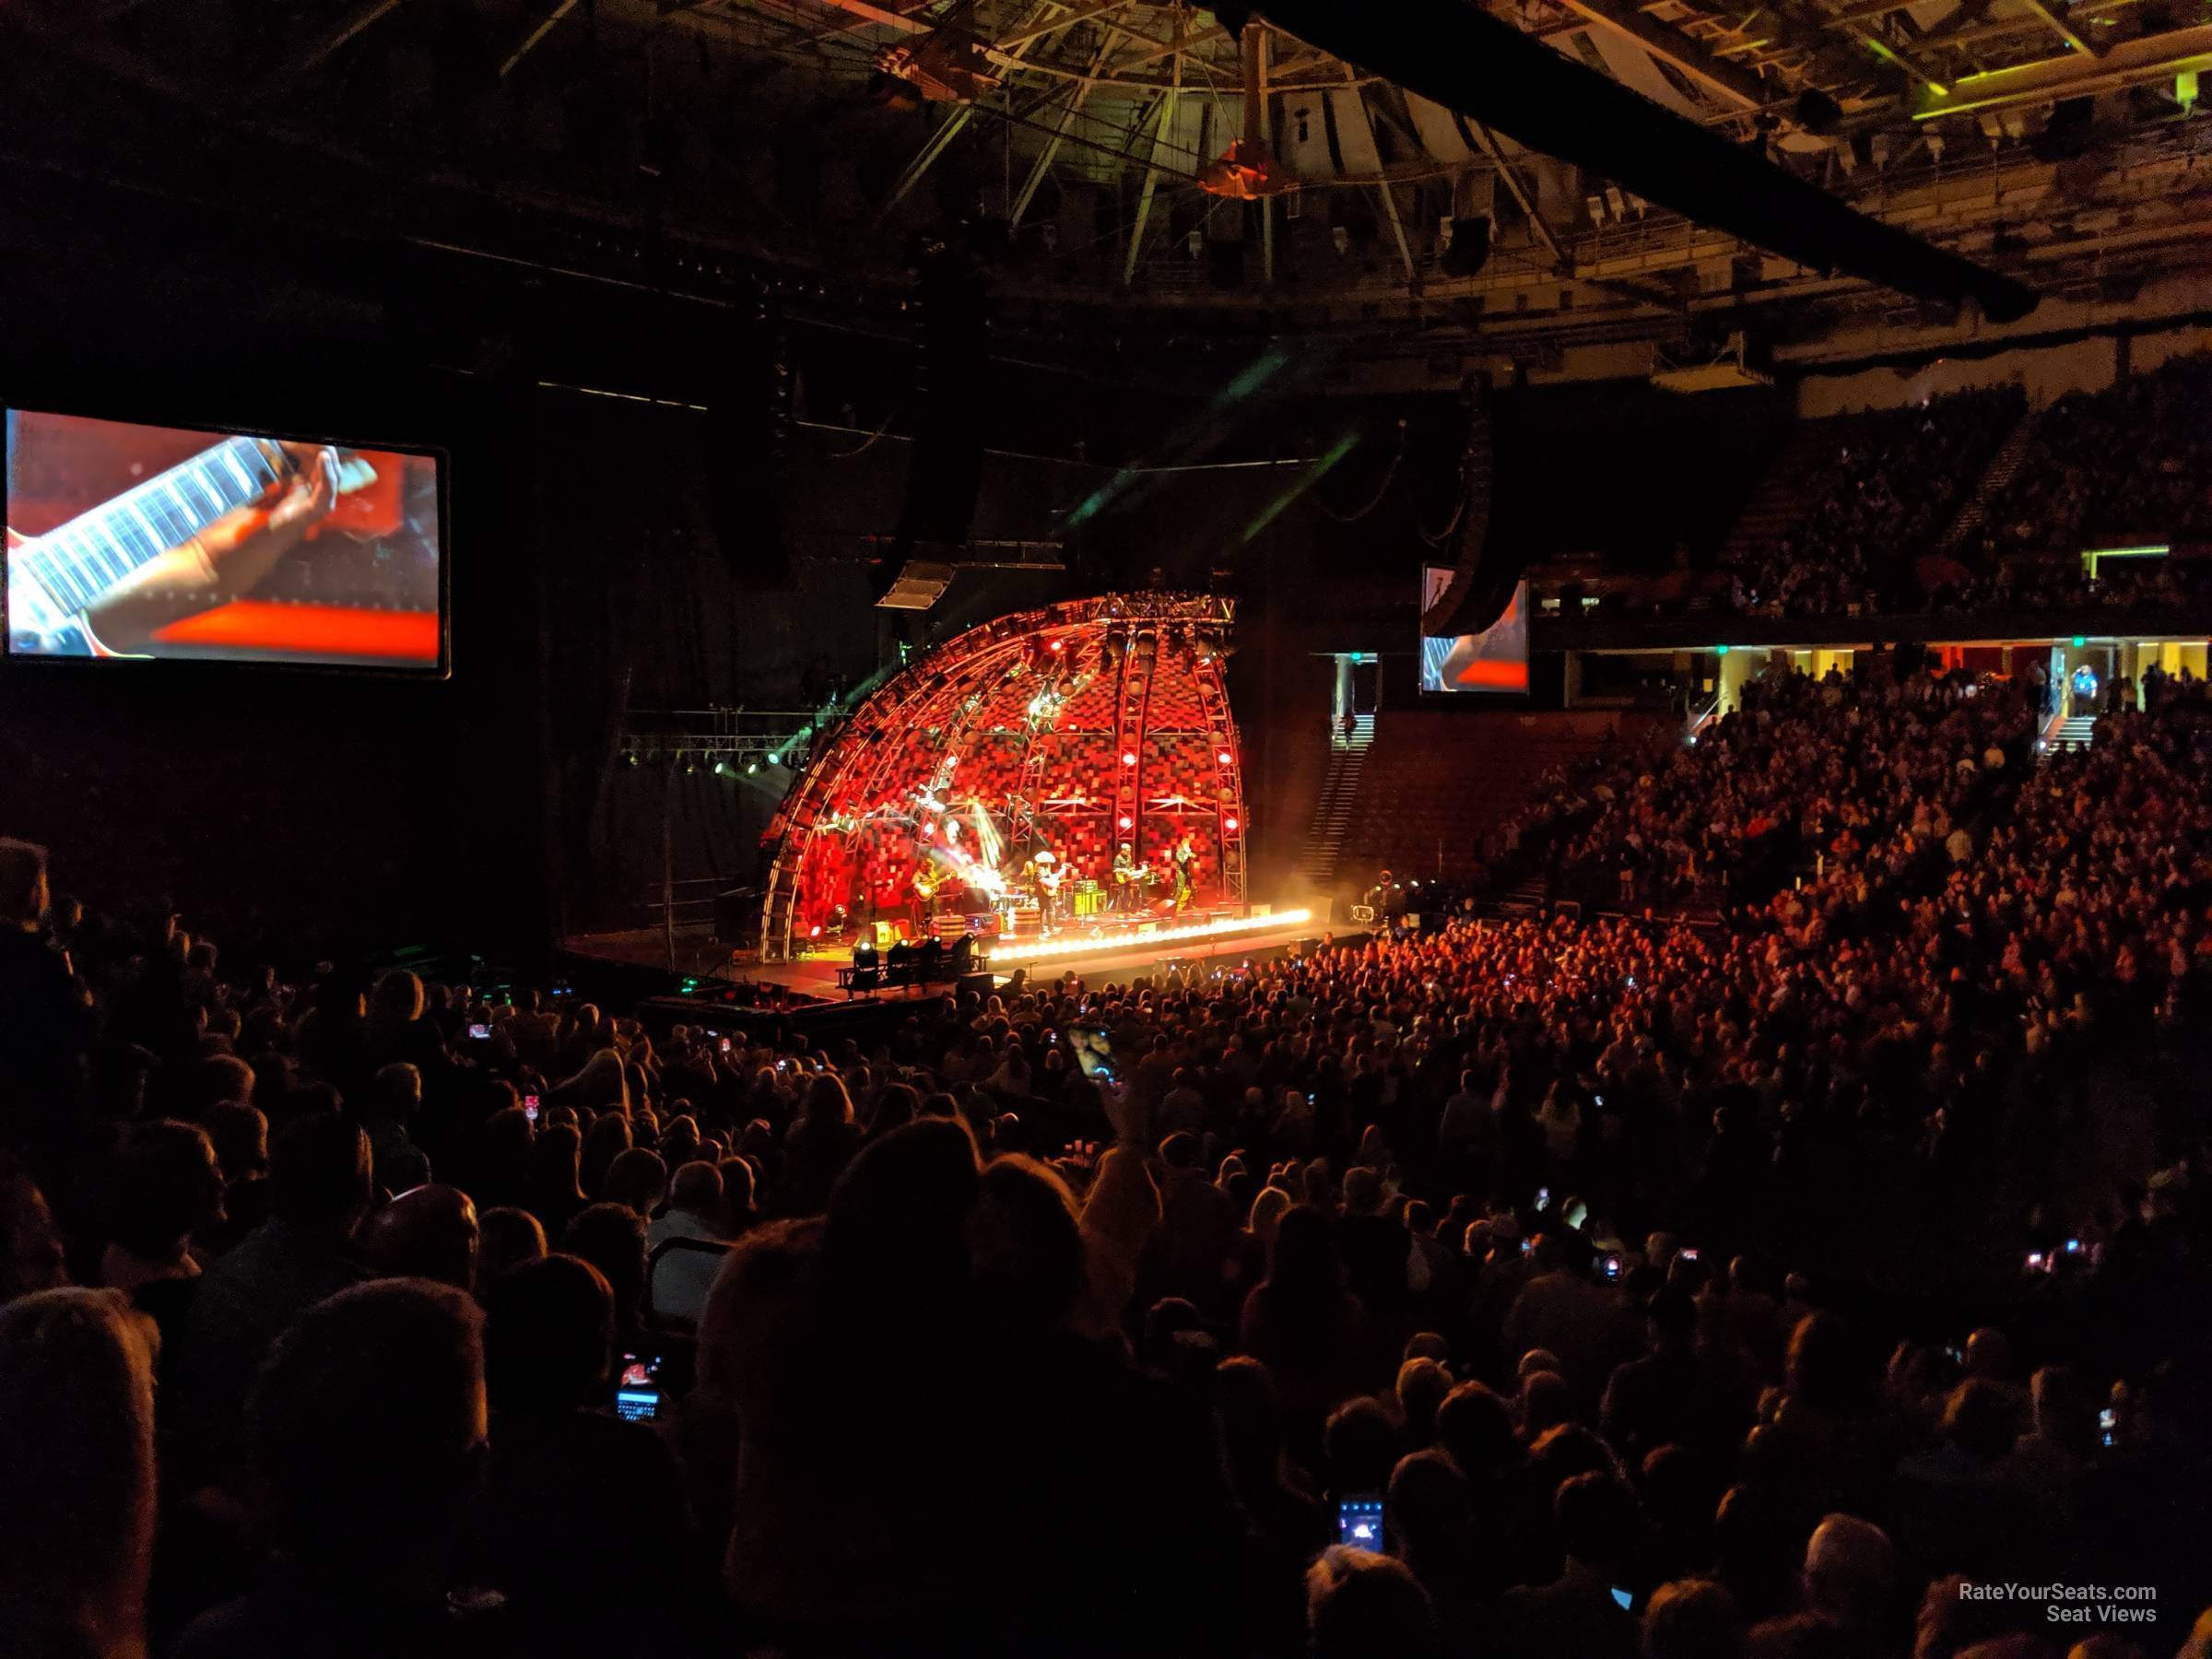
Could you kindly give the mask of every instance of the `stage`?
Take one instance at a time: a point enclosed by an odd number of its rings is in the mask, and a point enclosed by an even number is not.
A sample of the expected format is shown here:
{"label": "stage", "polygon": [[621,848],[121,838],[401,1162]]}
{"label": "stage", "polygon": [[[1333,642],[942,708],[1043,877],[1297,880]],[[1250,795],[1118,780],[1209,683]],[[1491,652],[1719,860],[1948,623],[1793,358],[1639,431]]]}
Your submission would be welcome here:
{"label": "stage", "polygon": [[[1071,601],[975,626],[918,656],[876,688],[817,747],[768,828],[759,939],[762,959],[801,961],[828,940],[851,937],[865,922],[898,924],[910,939],[965,915],[996,914],[994,932],[1032,942],[1048,916],[1059,931],[1127,928],[1126,912],[1178,912],[1243,923],[1248,910],[1243,777],[1226,673],[1235,608],[1226,596],[1147,592]],[[994,946],[996,959],[1034,968],[1072,956],[1072,946]]]}
{"label": "stage", "polygon": [[[566,942],[581,961],[604,971],[676,975],[670,994],[738,1006],[843,1004],[849,991],[837,981],[865,939],[884,973],[910,978],[909,956],[928,948],[935,985],[863,991],[862,1000],[940,994],[956,945],[982,958],[968,988],[1011,978],[1127,981],[1180,962],[1216,967],[1288,949],[1325,929],[1327,913],[1253,902],[1246,886],[1248,830],[1240,739],[1228,696],[1235,606],[1224,595],[1148,591],[1068,601],[973,626],[906,662],[818,735],[764,834],[757,926],[719,913],[719,940],[708,927],[598,934]],[[663,907],[676,914],[672,876]]]}
{"label": "stage", "polygon": [[[995,984],[1002,984],[1018,969],[1036,981],[1073,973],[1092,984],[1118,983],[1160,973],[1171,962],[1219,968],[1282,951],[1326,931],[1326,913],[1296,907],[1277,912],[1263,905],[1247,915],[1223,912],[1199,919],[1164,916],[1064,930],[1053,937],[983,944],[986,966]],[[839,971],[853,963],[849,945],[808,951],[780,961],[760,961],[755,952],[729,952],[703,928],[688,928],[670,935],[655,928],[577,935],[564,942],[568,952],[610,966],[668,971],[700,982],[700,987],[745,986],[758,994],[794,1000],[843,1001],[849,995],[837,982]],[[879,1001],[915,1000],[943,994],[943,984],[924,988],[893,988],[863,995]]]}

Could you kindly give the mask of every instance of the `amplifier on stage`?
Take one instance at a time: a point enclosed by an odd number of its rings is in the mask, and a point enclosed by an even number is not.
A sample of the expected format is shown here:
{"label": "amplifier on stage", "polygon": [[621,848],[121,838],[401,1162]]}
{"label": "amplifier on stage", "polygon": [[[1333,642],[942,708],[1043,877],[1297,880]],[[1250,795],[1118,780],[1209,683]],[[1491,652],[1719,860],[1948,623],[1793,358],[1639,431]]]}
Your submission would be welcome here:
{"label": "amplifier on stage", "polygon": [[981,936],[996,936],[999,931],[999,917],[995,912],[984,912],[971,914],[947,913],[932,918],[927,925],[931,935],[949,942],[970,933]]}
{"label": "amplifier on stage", "polygon": [[1109,897],[1104,888],[1094,883],[1088,883],[1078,888],[1073,898],[1073,913],[1078,917],[1104,916],[1108,912]]}
{"label": "amplifier on stage", "polygon": [[721,943],[732,945],[753,941],[760,921],[759,900],[756,889],[748,888],[723,891],[714,896],[712,907],[714,936]]}

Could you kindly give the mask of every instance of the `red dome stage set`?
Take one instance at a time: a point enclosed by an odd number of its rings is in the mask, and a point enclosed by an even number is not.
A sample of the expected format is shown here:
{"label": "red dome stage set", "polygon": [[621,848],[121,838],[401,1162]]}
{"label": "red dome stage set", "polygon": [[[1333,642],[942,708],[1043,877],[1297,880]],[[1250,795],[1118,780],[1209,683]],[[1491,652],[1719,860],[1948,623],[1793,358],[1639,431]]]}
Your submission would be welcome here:
{"label": "red dome stage set", "polygon": [[812,949],[847,950],[855,941],[976,935],[995,967],[1071,963],[1171,944],[1236,936],[1304,918],[1249,914],[1245,878],[1245,818],[1239,740],[1225,683],[1234,602],[1221,596],[1140,593],[1068,602],[979,625],[920,656],[865,700],[814,758],[772,819],[761,944],[764,960],[791,960]]}

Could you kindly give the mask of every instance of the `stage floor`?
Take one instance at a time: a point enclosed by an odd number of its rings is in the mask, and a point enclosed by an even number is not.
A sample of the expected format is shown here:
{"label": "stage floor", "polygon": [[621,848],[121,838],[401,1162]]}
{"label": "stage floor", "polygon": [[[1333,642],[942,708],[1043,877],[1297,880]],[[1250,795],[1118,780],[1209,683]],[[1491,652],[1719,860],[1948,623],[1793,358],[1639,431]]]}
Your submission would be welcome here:
{"label": "stage floor", "polygon": [[[989,965],[1002,982],[1015,967],[1026,967],[1031,979],[1055,979],[1071,971],[1091,984],[1116,983],[1158,973],[1168,959],[1226,969],[1247,959],[1271,955],[1327,930],[1326,919],[1318,913],[1253,917],[1241,932],[1206,936],[1163,939],[1135,924],[1101,929],[1097,944],[1062,959]],[[704,928],[678,929],[674,941],[674,971],[700,979],[782,989],[807,997],[842,1001],[847,994],[836,984],[837,972],[851,963],[850,948],[824,951],[791,961],[760,963],[741,953],[735,959]],[[641,929],[571,936],[565,947],[580,955],[639,968],[668,968],[670,943],[660,929]],[[890,991],[873,994],[877,1001],[916,998],[935,993]],[[1073,942],[1084,935],[1072,928],[1055,938]],[[1175,925],[1165,918],[1153,928]]]}

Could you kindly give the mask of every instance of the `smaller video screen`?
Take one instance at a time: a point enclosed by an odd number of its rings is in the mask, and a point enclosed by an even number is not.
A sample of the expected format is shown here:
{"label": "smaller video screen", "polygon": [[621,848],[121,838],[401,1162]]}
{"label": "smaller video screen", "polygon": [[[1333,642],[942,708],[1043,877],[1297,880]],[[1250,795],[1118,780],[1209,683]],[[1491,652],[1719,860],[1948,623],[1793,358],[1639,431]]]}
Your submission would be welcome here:
{"label": "smaller video screen", "polygon": [[[1527,583],[1518,583],[1505,610],[1496,622],[1481,632],[1451,637],[1424,636],[1419,639],[1421,689],[1424,693],[1480,693],[1525,696],[1529,689],[1527,613]],[[1453,572],[1443,567],[1428,567],[1424,569],[1423,612],[1436,603],[1450,583]]]}

